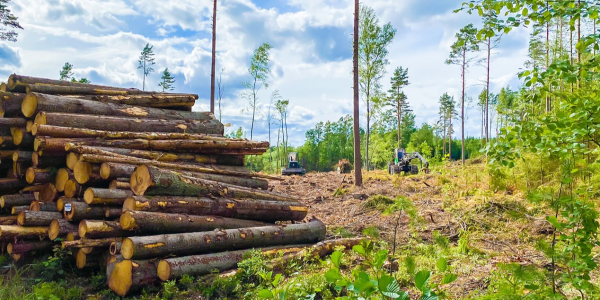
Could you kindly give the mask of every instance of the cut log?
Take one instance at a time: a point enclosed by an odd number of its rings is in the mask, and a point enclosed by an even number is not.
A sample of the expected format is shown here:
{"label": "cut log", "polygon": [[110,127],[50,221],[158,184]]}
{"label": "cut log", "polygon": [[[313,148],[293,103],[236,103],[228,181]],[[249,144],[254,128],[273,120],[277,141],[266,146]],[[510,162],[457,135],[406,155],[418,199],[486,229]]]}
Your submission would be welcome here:
{"label": "cut log", "polygon": [[53,241],[60,237],[64,237],[70,232],[78,232],[78,225],[70,222],[62,218],[62,215],[61,218],[53,220],[48,228],[48,235],[51,241]]}
{"label": "cut log", "polygon": [[61,86],[77,88],[77,87],[84,88],[91,88],[103,90],[115,90],[130,91],[134,92],[137,89],[128,89],[106,86],[84,83],[61,80],[57,80],[42,78],[13,74],[9,76],[7,84],[7,88],[11,91],[26,92],[28,87],[33,85],[46,86]]}
{"label": "cut log", "polygon": [[62,242],[62,248],[65,249],[74,248],[78,249],[93,248],[109,248],[113,242],[121,242],[123,238],[121,237],[109,237],[111,238],[88,239],[82,239],[71,241],[66,241]]}
{"label": "cut log", "polygon": [[129,184],[129,179],[126,179],[126,182],[124,178],[120,178],[118,179],[112,180],[109,185],[109,189],[117,189],[126,190],[130,191],[131,189],[130,182]]}
{"label": "cut log", "polygon": [[[132,191],[137,195],[155,195],[178,196],[204,196],[223,197],[257,199],[271,200],[292,201],[298,200],[297,198],[273,192],[257,190],[229,184],[185,176],[177,173],[146,166],[139,166],[131,177],[130,183]],[[245,178],[237,178],[241,180]]]}
{"label": "cut log", "polygon": [[58,194],[58,192],[55,186],[51,183],[48,183],[44,185],[43,189],[40,190],[39,195],[40,201],[47,202],[53,202],[56,198]]}
{"label": "cut log", "polygon": [[5,82],[1,82],[3,83],[0,83],[0,92],[6,92],[8,91],[7,84]]}
{"label": "cut log", "polygon": [[53,246],[53,241],[19,241],[15,243],[9,243],[7,247],[7,252],[9,255],[18,254],[26,254],[31,252],[40,251],[44,251],[51,250]]}
{"label": "cut log", "polygon": [[95,184],[104,181],[100,176],[100,164],[93,164],[88,162],[78,161],[75,165],[73,169],[74,178],[78,184]]}
{"label": "cut log", "polygon": [[90,205],[96,205],[100,204],[105,205],[123,205],[123,204],[127,198],[134,195],[132,191],[122,190],[109,189],[95,188],[89,188],[85,190],[83,198],[86,203]]}
{"label": "cut log", "polygon": [[25,127],[27,132],[30,133],[32,132],[32,130],[34,122],[32,120],[28,120]]}
{"label": "cut log", "polygon": [[76,164],[79,160],[79,156],[75,153],[70,153],[72,152],[68,153],[67,152],[66,161],[66,165],[68,169],[73,170]]}
{"label": "cut log", "polygon": [[115,262],[113,267],[110,268],[112,271],[107,278],[109,288],[118,295],[122,297],[126,296],[129,293],[137,291],[144,287],[151,285],[159,281],[157,274],[157,262],[154,260],[124,260],[120,262]]}
{"label": "cut log", "polygon": [[240,229],[232,229],[208,232],[185,233],[125,238],[122,243],[121,253],[125,259],[133,259],[148,258],[172,255],[180,256],[201,254],[210,252],[282,245],[313,243],[319,242],[325,238],[326,230],[325,225],[316,218],[307,223],[287,225],[256,227]]}
{"label": "cut log", "polygon": [[12,129],[11,127],[11,132],[14,145],[18,146],[22,149],[26,149],[31,148],[34,144],[34,140],[35,140],[34,136],[30,133],[27,132],[25,128],[17,128],[13,127]]}
{"label": "cut log", "polygon": [[23,117],[22,110],[22,104],[27,94],[6,92],[2,92],[0,95],[0,117]]}
{"label": "cut log", "polygon": [[11,160],[15,151],[11,150],[0,150],[0,161]]}
{"label": "cut log", "polygon": [[0,127],[26,127],[27,123],[27,119],[23,118],[0,118]]}
{"label": "cut log", "polygon": [[223,135],[224,131],[223,124],[216,119],[202,120],[161,119],[140,118],[136,118],[117,116],[109,116],[82,114],[51,112],[41,111],[36,116],[32,130],[32,134],[37,135],[37,126],[34,124],[56,126],[74,128],[82,128],[96,130],[139,132],[144,132],[151,128],[153,132],[206,134]]}
{"label": "cut log", "polygon": [[110,248],[109,246],[109,251],[111,255],[118,255],[120,254],[120,250],[122,243],[122,241],[118,241],[120,242],[115,242],[111,243]]}
{"label": "cut log", "polygon": [[[14,162],[13,163],[12,177],[16,179],[24,179],[27,169],[30,165],[31,164]],[[26,180],[23,181],[26,182]]]}
{"label": "cut log", "polygon": [[24,206],[13,206],[11,209],[11,214],[13,215],[17,215],[23,211],[31,209],[30,208],[29,204]]}
{"label": "cut log", "polygon": [[99,173],[100,173],[100,177],[104,180],[111,180],[119,178],[129,178],[134,171],[137,166],[130,164],[108,163],[102,163]]}
{"label": "cut log", "polygon": [[83,249],[79,249],[76,254],[76,266],[78,269],[91,268],[96,268],[100,267],[104,265],[106,260],[105,256],[109,254],[105,251],[103,251],[92,249],[92,251],[88,253]]}
{"label": "cut log", "polygon": [[17,216],[13,215],[9,216],[1,216],[0,219],[0,225],[18,225],[17,222]]}
{"label": "cut log", "polygon": [[57,209],[59,212],[63,212],[66,203],[79,202],[83,201],[81,199],[73,198],[59,197],[61,198],[57,199],[56,204]]}
{"label": "cut log", "polygon": [[6,150],[13,150],[18,148],[16,144],[15,144],[12,136],[0,136],[0,148]]}
{"label": "cut log", "polygon": [[237,200],[222,198],[213,199],[209,198],[181,197],[160,196],[154,197],[145,197],[135,196],[127,199],[123,205],[123,211],[131,210],[140,211],[189,214],[192,215],[212,215],[232,218],[263,221],[265,222],[286,221],[290,220],[299,221],[304,219],[308,212],[308,207],[300,203],[296,202],[256,200]]}
{"label": "cut log", "polygon": [[64,156],[43,156],[38,152],[32,152],[31,159],[32,165],[37,168],[41,169],[42,168],[47,168],[51,167],[56,168],[64,165]]}
{"label": "cut log", "polygon": [[65,187],[66,183],[69,179],[74,179],[73,174],[73,172],[67,168],[62,168],[57,171],[55,181],[55,186],[58,192],[64,192]]}
{"label": "cut log", "polygon": [[72,241],[79,240],[79,236],[77,231],[73,231],[75,232],[71,232],[67,233],[66,238],[65,236],[65,241]]}
{"label": "cut log", "polygon": [[65,184],[65,186],[64,193],[67,198],[79,198],[83,197],[84,192],[86,188],[77,183],[75,179],[69,179]]}
{"label": "cut log", "polygon": [[[87,154],[110,155],[109,153],[111,153],[163,162],[182,163],[187,163],[192,162],[200,164],[217,164],[221,167],[234,166],[244,166],[244,161],[243,156],[219,155],[202,155],[190,153],[175,153],[155,151],[138,150],[123,148],[100,147],[84,146],[76,146],[72,144],[66,144],[65,150],[74,152],[80,154]],[[227,170],[227,168],[222,169]]]}
{"label": "cut log", "polygon": [[16,194],[12,195],[5,195],[1,197],[0,198],[0,207],[5,208],[10,208],[14,206],[21,206],[30,204],[31,202],[35,200],[34,195],[32,194]]}
{"label": "cut log", "polygon": [[29,210],[39,212],[58,212],[58,210],[55,203],[53,202],[46,202],[32,201],[29,207]]}
{"label": "cut log", "polygon": [[37,226],[44,226],[46,227],[50,225],[54,219],[61,218],[63,216],[59,212],[41,211],[36,211],[26,210],[19,213],[17,217],[17,221],[19,225],[24,226],[30,227]]}
{"label": "cut log", "polygon": [[0,225],[0,239],[5,241],[16,238],[21,239],[29,239],[38,238],[46,235],[47,227],[25,227],[14,225]]}
{"label": "cut log", "polygon": [[35,132],[36,135],[60,138],[93,138],[116,139],[136,139],[159,140],[185,140],[204,140],[227,141],[245,141],[242,139],[233,139],[225,138],[220,134],[202,134],[192,133],[170,132],[138,131],[112,131],[104,129],[98,129],[98,130],[87,128],[67,127],[44,124],[37,124]]}
{"label": "cut log", "polygon": [[[187,153],[191,152],[206,155],[260,155],[266,152],[268,146],[268,142],[236,141],[221,141],[199,140],[158,140],[136,139],[125,139],[121,140],[117,139],[112,140],[106,139],[88,139],[90,138],[81,139],[55,138],[45,137],[44,141],[38,141],[39,147],[50,147],[62,143],[63,148],[68,141],[76,146],[86,146],[103,147],[122,148],[140,150],[155,150],[182,153]],[[43,150],[46,148],[36,149],[37,150]],[[34,143],[34,150],[36,145]]]}
{"label": "cut log", "polygon": [[165,281],[179,278],[186,274],[190,276],[201,276],[210,274],[215,270],[222,272],[236,268],[238,263],[243,260],[244,255],[251,250],[249,249],[243,250],[210,254],[187,256],[160,260],[157,267],[157,276],[163,281]]}
{"label": "cut log", "polygon": [[227,218],[215,216],[199,216],[180,214],[172,214],[152,212],[136,211],[124,211],[120,218],[120,223],[123,230],[134,230],[146,234],[156,234],[179,233],[209,231],[216,229],[231,229],[251,227],[258,227],[270,225],[266,223],[257,221]]}
{"label": "cut log", "polygon": [[27,169],[25,179],[26,177],[26,181],[30,184],[42,184],[54,182],[55,180],[56,169],[36,169],[35,167],[31,167]]}
{"label": "cut log", "polygon": [[125,230],[121,227],[120,223],[115,221],[100,221],[82,220],[79,224],[79,235],[81,238],[88,239],[106,238],[113,237],[123,237],[130,236],[133,234],[131,231]]}
{"label": "cut log", "polygon": [[78,143],[87,142],[92,142],[96,140],[92,139],[84,139],[62,138],[55,138],[40,136],[36,136],[33,147],[35,151],[43,151],[44,154],[49,155],[53,155],[57,156],[66,154],[65,145],[70,142],[80,142]]}
{"label": "cut log", "polygon": [[21,110],[25,117],[31,117],[40,112],[56,112],[85,114],[109,116],[143,118],[166,119],[197,120],[214,120],[215,118],[213,114],[209,112],[192,112],[178,111],[166,109],[153,108],[107,103],[103,103],[95,101],[35,93],[29,93],[22,102]]}
{"label": "cut log", "polygon": [[20,191],[21,194],[25,194],[38,192],[42,190],[43,190],[44,186],[42,185],[38,185],[36,186],[28,186],[24,188]]}
{"label": "cut log", "polygon": [[34,152],[28,151],[13,151],[12,157],[12,161],[14,162],[21,163],[26,163],[31,164],[33,161],[32,157]]}
{"label": "cut log", "polygon": [[105,215],[105,207],[99,206],[89,206],[83,202],[74,202],[70,203],[66,203],[63,212],[64,218],[69,221],[80,221],[86,219],[95,220],[102,220]]}
{"label": "cut log", "polygon": [[312,258],[321,258],[332,253],[337,249],[343,248],[348,249],[352,249],[356,245],[358,245],[365,239],[361,238],[348,238],[344,239],[339,239],[323,241],[305,248],[291,255],[286,255],[282,257],[275,258],[275,260],[270,262],[270,266],[275,267],[281,267],[285,268],[285,263],[294,260],[304,260]]}
{"label": "cut log", "polygon": [[110,208],[110,207],[105,209],[105,218],[110,219],[115,219],[120,218],[120,217],[122,214],[122,208],[116,208],[114,207]]}

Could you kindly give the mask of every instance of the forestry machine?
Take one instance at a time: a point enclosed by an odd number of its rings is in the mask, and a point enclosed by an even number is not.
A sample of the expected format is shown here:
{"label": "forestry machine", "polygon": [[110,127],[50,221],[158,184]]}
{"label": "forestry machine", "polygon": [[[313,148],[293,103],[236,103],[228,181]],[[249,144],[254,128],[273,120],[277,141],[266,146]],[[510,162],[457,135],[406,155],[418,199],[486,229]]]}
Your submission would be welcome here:
{"label": "forestry machine", "polygon": [[291,152],[288,157],[289,161],[288,162],[288,167],[282,170],[282,175],[303,175],[307,172],[306,171],[299,163],[297,159],[297,153],[295,152]]}
{"label": "forestry machine", "polygon": [[417,158],[421,160],[421,169],[426,173],[430,173],[428,168],[429,164],[427,160],[418,152],[406,153],[404,149],[395,149],[394,156],[395,161],[388,164],[388,172],[392,175],[401,173],[401,172],[414,174],[418,174],[419,170],[419,166],[410,164],[412,160]]}

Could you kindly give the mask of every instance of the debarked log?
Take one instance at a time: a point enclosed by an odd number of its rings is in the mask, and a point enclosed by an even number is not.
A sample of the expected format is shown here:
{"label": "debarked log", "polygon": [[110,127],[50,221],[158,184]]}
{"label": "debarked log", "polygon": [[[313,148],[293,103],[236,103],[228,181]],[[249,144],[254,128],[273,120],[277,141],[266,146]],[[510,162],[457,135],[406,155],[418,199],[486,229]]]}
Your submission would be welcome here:
{"label": "debarked log", "polygon": [[281,245],[312,243],[319,242],[325,238],[326,230],[325,225],[316,218],[309,222],[300,224],[268,226],[205,232],[169,234],[150,236],[125,238],[122,243],[121,253],[125,259],[139,259],[173,255],[180,256],[201,254],[211,252]]}

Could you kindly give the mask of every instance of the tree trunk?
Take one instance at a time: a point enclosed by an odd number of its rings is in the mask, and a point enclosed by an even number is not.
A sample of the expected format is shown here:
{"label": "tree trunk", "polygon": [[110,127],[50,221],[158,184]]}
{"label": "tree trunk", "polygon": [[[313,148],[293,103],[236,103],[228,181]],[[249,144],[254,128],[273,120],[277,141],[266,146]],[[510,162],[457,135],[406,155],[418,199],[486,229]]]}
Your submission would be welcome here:
{"label": "tree trunk", "polygon": [[58,212],[57,205],[53,202],[46,202],[32,201],[30,205],[28,206],[30,211],[43,212]]}
{"label": "tree trunk", "polygon": [[178,196],[208,196],[221,197],[244,198],[272,200],[294,201],[298,198],[272,192],[247,188],[240,186],[185,176],[180,174],[146,166],[139,166],[131,177],[130,184],[133,192],[137,195],[155,195]]}
{"label": "tree trunk", "polygon": [[490,82],[490,71],[491,49],[491,37],[488,37],[487,44],[487,70],[486,91],[485,116],[485,135],[486,143],[489,143],[489,112]]}
{"label": "tree trunk", "polygon": [[126,296],[128,293],[140,290],[144,287],[151,285],[159,281],[157,274],[157,261],[153,260],[124,260],[120,262],[115,262],[113,266],[109,268],[112,272],[107,275],[108,287],[117,294],[122,297]]}
{"label": "tree trunk", "polygon": [[[138,118],[134,118],[118,116],[108,116],[68,113],[51,112],[41,112],[36,115],[35,120],[36,124],[97,130],[139,132],[146,132],[150,127],[153,132],[176,133],[208,134],[223,135],[224,128],[222,123],[215,119],[205,120],[162,119]],[[32,127],[32,133],[37,135],[37,126]]]}
{"label": "tree trunk", "polygon": [[180,197],[159,196],[157,197],[145,197],[135,196],[127,199],[123,205],[123,210],[156,212],[195,215],[204,216],[219,216],[231,218],[262,221],[265,222],[288,221],[302,221],[307,215],[309,207],[297,202],[271,201],[263,200],[236,200],[224,198],[218,198],[214,199],[208,198]]}
{"label": "tree trunk", "polygon": [[83,198],[85,202],[89,205],[123,205],[123,204],[127,198],[132,196],[135,194],[129,190],[109,189],[95,188],[87,188],[84,193]]}
{"label": "tree trunk", "polygon": [[354,106],[353,121],[354,125],[353,129],[354,137],[354,177],[355,186],[362,186],[363,181],[362,179],[360,141],[360,130],[359,117],[360,119],[359,108],[360,104],[359,99],[359,79],[358,68],[359,50],[358,52],[359,42],[359,0],[355,0],[354,24],[353,45],[353,78]]}
{"label": "tree trunk", "polygon": [[78,225],[70,222],[62,218],[63,217],[53,220],[48,228],[48,235],[50,240],[53,241],[60,237],[64,237],[70,232],[78,232]]}
{"label": "tree trunk", "polygon": [[110,219],[115,219],[120,218],[120,217],[122,214],[122,208],[120,207],[109,207],[105,209],[105,218]]}
{"label": "tree trunk", "polygon": [[54,245],[52,241],[19,241],[15,243],[9,243],[7,247],[7,252],[9,255],[18,254],[27,254],[31,252],[40,251],[46,252],[52,249],[53,245]]}
{"label": "tree trunk", "polygon": [[34,151],[42,151],[42,155],[57,156],[62,155],[66,155],[65,146],[68,143],[75,143],[73,142],[82,143],[94,143],[97,139],[88,139],[66,138],[54,138],[42,136],[36,136],[34,143]]}
{"label": "tree trunk", "polygon": [[11,194],[17,192],[28,185],[26,181],[24,180],[13,178],[3,178],[1,179],[0,180],[0,194]]}
{"label": "tree trunk", "polygon": [[4,118],[11,117],[11,118],[18,117],[22,117],[23,115],[21,111],[22,102],[23,102],[27,94],[4,92],[0,93],[0,117]]}
{"label": "tree trunk", "polygon": [[27,169],[25,177],[27,182],[30,184],[42,184],[54,182],[55,180],[56,169],[36,169],[35,167],[31,167]]}
{"label": "tree trunk", "polygon": [[21,109],[26,118],[32,117],[37,113],[42,112],[56,112],[85,114],[124,117],[164,119],[197,120],[210,120],[214,119],[214,115],[209,112],[190,112],[156,108],[143,107],[110,103],[103,103],[95,101],[35,93],[29,93],[22,102]]}
{"label": "tree trunk", "polygon": [[99,173],[100,173],[100,177],[104,180],[113,180],[119,178],[124,178],[131,177],[131,175],[134,171],[137,165],[129,164],[123,164],[106,162],[101,165]]}
{"label": "tree trunk", "polygon": [[237,267],[238,262],[242,261],[245,254],[252,249],[248,249],[246,250],[231,251],[211,254],[188,256],[164,259],[159,261],[157,269],[158,277],[163,281],[171,280],[179,278],[184,275],[195,276],[201,276],[210,274],[215,270],[221,272],[233,269]]}
{"label": "tree trunk", "polygon": [[0,127],[26,127],[27,123],[27,119],[23,118],[0,118]]}
{"label": "tree trunk", "polygon": [[17,215],[21,212],[27,210],[29,210],[29,205],[24,205],[22,206],[13,206],[11,209],[11,215]]}
{"label": "tree trunk", "polygon": [[74,176],[72,171],[67,168],[62,168],[57,171],[55,181],[55,186],[57,191],[60,192],[64,192],[65,187],[66,183],[69,179],[74,179],[73,175]]}
{"label": "tree trunk", "polygon": [[16,194],[12,195],[5,195],[1,197],[0,198],[0,207],[3,208],[10,208],[14,206],[18,206],[29,205],[32,201],[36,200],[35,199],[33,194]]}
{"label": "tree trunk", "polygon": [[12,240],[16,238],[21,239],[35,239],[46,235],[47,227],[25,227],[14,225],[0,225],[0,239],[4,241]]}
{"label": "tree trunk", "polygon": [[465,106],[465,82],[466,60],[466,49],[463,49],[462,75],[462,91],[461,104],[462,102],[461,109],[461,157],[463,167],[465,164],[465,150],[464,139],[465,141],[464,132],[464,125],[465,109],[464,104]]}
{"label": "tree trunk", "polygon": [[115,221],[96,221],[84,220],[79,223],[79,227],[78,229],[79,235],[82,239],[109,238],[131,236],[133,233],[130,231],[122,229],[120,223]]}
{"label": "tree trunk", "polygon": [[25,226],[29,227],[38,226],[42,226],[46,227],[50,225],[54,219],[58,219],[63,216],[58,212],[44,211],[35,211],[27,210],[19,213],[17,217],[17,221],[20,226]]}
{"label": "tree trunk", "polygon": [[211,89],[210,108],[210,112],[214,114],[215,108],[214,109],[215,97],[215,86],[216,52],[216,28],[217,6],[217,0],[213,0],[214,2],[213,12],[212,35],[212,43],[211,66]]}
{"label": "tree trunk", "polygon": [[76,182],[82,185],[87,183],[88,185],[100,183],[104,181],[100,175],[100,164],[93,164],[88,162],[80,161],[75,164],[73,170],[74,178]]}
{"label": "tree trunk", "polygon": [[316,218],[307,223],[279,226],[269,226],[240,229],[231,229],[218,231],[159,235],[153,236],[125,238],[122,243],[121,253],[125,259],[131,259],[148,258],[172,255],[182,256],[200,254],[208,252],[243,249],[249,248],[300,243],[314,243],[324,239],[326,232],[325,225]]}
{"label": "tree trunk", "polygon": [[211,231],[217,229],[229,229],[266,226],[270,224],[262,222],[249,220],[235,219],[213,216],[198,216],[183,214],[171,214],[154,212],[134,211],[125,211],[121,216],[120,221],[121,227],[125,230],[132,230],[146,234],[157,234],[180,233],[192,232]]}
{"label": "tree trunk", "polygon": [[65,204],[64,213],[64,218],[69,221],[80,221],[85,219],[94,220],[100,220],[104,219],[105,215],[105,207],[101,206],[90,206],[83,202],[73,202],[71,203]]}

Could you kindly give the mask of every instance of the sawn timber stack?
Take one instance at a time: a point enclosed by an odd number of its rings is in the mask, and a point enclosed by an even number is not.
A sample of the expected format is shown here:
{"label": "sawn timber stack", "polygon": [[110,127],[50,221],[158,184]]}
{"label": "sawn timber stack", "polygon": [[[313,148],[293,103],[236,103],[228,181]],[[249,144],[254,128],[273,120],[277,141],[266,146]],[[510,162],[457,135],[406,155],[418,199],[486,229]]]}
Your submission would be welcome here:
{"label": "sawn timber stack", "polygon": [[[0,239],[14,260],[52,254],[52,247],[61,247],[72,252],[77,268],[90,270],[105,269],[109,287],[121,297],[134,292],[146,284],[175,279],[184,275],[203,275],[215,269],[223,271],[234,268],[244,253],[253,248],[268,250],[284,248],[293,253],[325,239],[325,225],[317,219],[306,219],[309,208],[293,197],[268,191],[268,180],[280,180],[276,177],[252,172],[245,168],[245,155],[262,155],[269,147],[269,143],[224,137],[224,126],[210,112],[194,112],[190,110],[199,96],[190,94],[159,93],[134,89],[70,82],[12,74],[0,93]],[[215,259],[222,259],[224,263],[215,263]]]}

